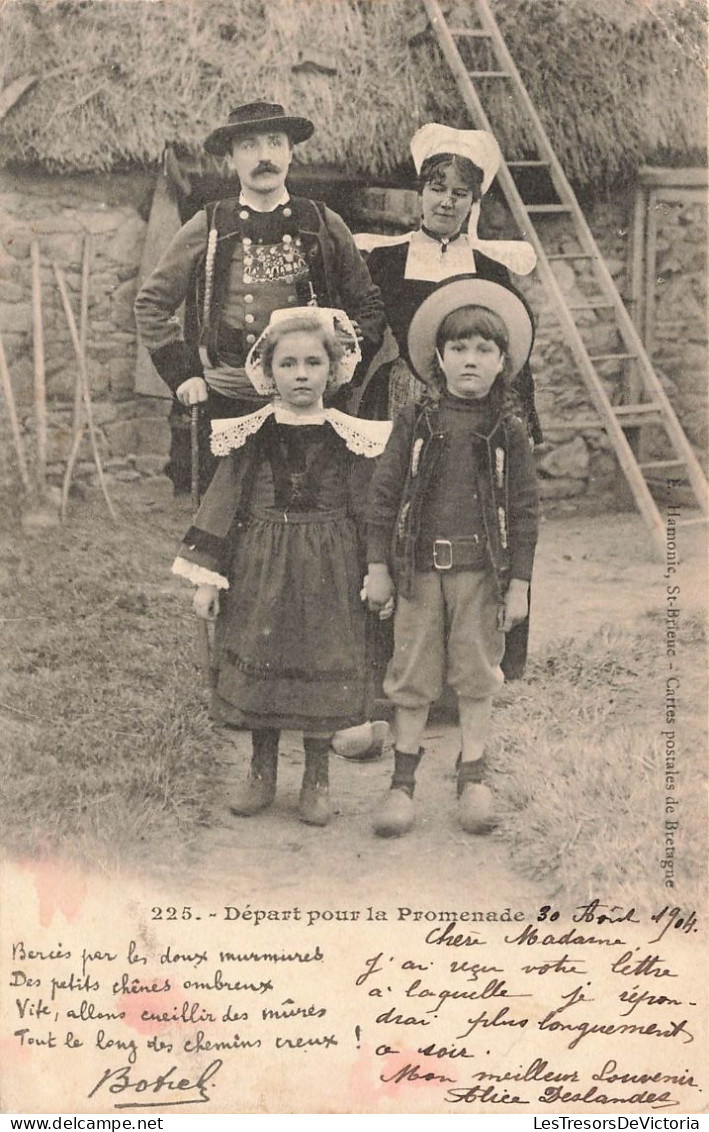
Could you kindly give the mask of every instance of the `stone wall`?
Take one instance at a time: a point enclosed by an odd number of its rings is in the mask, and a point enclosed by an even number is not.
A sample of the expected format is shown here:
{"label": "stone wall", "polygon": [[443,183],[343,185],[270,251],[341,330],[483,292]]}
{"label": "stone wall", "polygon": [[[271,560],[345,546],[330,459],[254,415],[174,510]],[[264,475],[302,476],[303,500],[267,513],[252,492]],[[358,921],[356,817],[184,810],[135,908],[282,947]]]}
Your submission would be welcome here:
{"label": "stone wall", "polygon": [[707,323],[706,297],[707,275],[706,251],[707,245],[707,212],[705,194],[678,193],[677,199],[650,199],[650,207],[654,209],[657,228],[654,267],[654,294],[651,298],[651,312],[649,316],[648,345],[656,367],[665,380],[668,394],[690,439],[702,458],[706,455],[708,426],[707,405]]}
{"label": "stone wall", "polygon": [[[137,397],[133,393],[136,340],[132,308],[154,181],[149,173],[73,178],[3,172],[0,176],[0,324],[25,436],[31,457],[33,438],[33,384],[30,241],[38,238],[41,250],[46,364],[50,430],[48,455],[50,475],[59,482],[71,443],[76,360],[50,263],[55,260],[65,271],[77,319],[80,299],[82,246],[87,232],[93,237],[87,351],[94,407],[106,469],[110,475],[126,481],[161,472],[168,451],[167,400]],[[611,503],[619,479],[615,458],[558,327],[552,306],[535,276],[520,283],[537,315],[538,331],[532,362],[537,388],[537,401],[547,441],[536,453],[545,498],[587,501],[601,508]],[[656,363],[685,428],[703,457],[706,443],[706,221],[703,207],[693,202],[663,207],[658,218],[658,283],[654,345]],[[628,297],[634,196],[632,191],[583,208],[622,295]],[[361,195],[365,228],[378,212],[385,223],[405,214],[409,220],[419,212],[416,193],[370,189]],[[598,294],[588,267],[566,261],[553,265],[560,285],[572,302],[584,302]],[[611,352],[619,348],[615,331],[602,310],[583,313],[583,333],[592,352]],[[514,236],[504,204],[488,198],[484,210],[485,236]],[[548,249],[561,252],[575,248],[562,220],[549,218],[543,240]],[[1,463],[13,473],[4,407],[0,413]],[[86,439],[77,470],[79,477],[93,479],[94,471]],[[604,376],[611,399],[619,399],[623,375],[610,369]]]}
{"label": "stone wall", "polygon": [[[597,506],[610,506],[615,497],[619,474],[612,446],[604,429],[598,426],[599,417],[562,335],[552,301],[536,275],[518,282],[536,315],[537,327],[532,363],[536,386],[538,410],[546,440],[536,453],[542,498],[567,499],[591,494]],[[628,273],[631,235],[632,198],[621,198],[584,208],[585,215],[620,294],[627,298],[629,291]],[[601,295],[588,261],[564,261],[552,261],[553,272],[569,304],[577,305],[595,300]],[[590,310],[577,313],[576,320],[590,354],[621,352],[623,348],[610,311]],[[564,219],[550,218],[541,220],[543,244],[549,254],[569,253],[579,248]],[[599,370],[612,402],[621,400],[624,375],[617,363],[605,363]]]}
{"label": "stone wall", "polygon": [[[40,249],[45,361],[49,427],[47,458],[50,482],[60,482],[72,442],[74,390],[78,366],[52,266],[54,262],[64,271],[77,324],[79,319],[83,245],[87,234],[92,238],[87,343],[87,360],[100,450],[108,476],[128,480],[162,472],[169,444],[168,401],[135,397],[133,391],[136,347],[136,335],[132,309],[155,177],[144,173],[73,178],[0,172],[0,327],[30,463],[34,452],[33,350],[30,243],[36,238]],[[95,472],[87,437],[82,442],[76,472],[78,479],[93,479]],[[6,411],[2,407],[4,462],[8,465]]]}
{"label": "stone wall", "polygon": [[[702,461],[706,459],[707,384],[706,281],[706,220],[703,206],[695,201],[663,206],[658,215],[656,298],[655,313],[647,345],[657,372],[685,430]],[[605,430],[592,426],[598,417],[572,357],[563,340],[551,302],[536,276],[519,282],[537,317],[537,335],[532,359],[537,391],[537,402],[547,442],[536,453],[543,496],[554,499],[587,496],[596,506],[611,505],[618,497],[618,483],[624,483]],[[620,293],[631,313],[634,189],[606,200],[583,204],[584,213]],[[554,261],[552,266],[560,287],[572,305],[583,304],[601,296],[590,266],[582,261]],[[596,310],[577,314],[583,338],[591,354],[620,352],[624,349],[608,311]],[[577,250],[564,219],[543,219],[543,243],[550,254]],[[605,388],[613,404],[623,401],[625,384],[632,381],[632,368],[609,362],[599,366]],[[646,455],[650,457],[670,456],[664,431],[648,429]],[[486,218],[492,234],[505,230],[508,223],[503,205],[491,202]],[[620,498],[629,498],[624,489]]]}
{"label": "stone wall", "polygon": [[[658,204],[656,302],[649,346],[659,375],[685,429],[702,460],[706,457],[707,392],[706,273],[706,218],[703,204],[689,200]],[[532,363],[545,442],[536,452],[543,496],[549,499],[582,499],[600,509],[616,502],[619,483],[623,483],[612,448],[560,330],[553,306],[537,276],[516,280],[536,314],[537,331]],[[630,187],[626,193],[616,193],[607,200],[582,203],[583,211],[621,295],[629,305],[631,298],[631,267],[635,190]],[[363,215],[370,229],[394,231],[396,218],[405,215],[413,224],[421,211],[416,193],[378,188],[362,193]],[[552,268],[569,303],[578,305],[601,297],[589,264],[582,261],[555,261]],[[588,310],[576,316],[591,354],[623,352],[610,312]],[[483,206],[481,235],[486,238],[516,238],[516,229],[503,202],[488,196]],[[558,217],[538,219],[540,235],[549,254],[579,250],[567,221]],[[612,402],[620,402],[632,373],[620,370],[617,363],[607,363],[599,369]],[[649,435],[649,456],[667,455],[664,435]]]}

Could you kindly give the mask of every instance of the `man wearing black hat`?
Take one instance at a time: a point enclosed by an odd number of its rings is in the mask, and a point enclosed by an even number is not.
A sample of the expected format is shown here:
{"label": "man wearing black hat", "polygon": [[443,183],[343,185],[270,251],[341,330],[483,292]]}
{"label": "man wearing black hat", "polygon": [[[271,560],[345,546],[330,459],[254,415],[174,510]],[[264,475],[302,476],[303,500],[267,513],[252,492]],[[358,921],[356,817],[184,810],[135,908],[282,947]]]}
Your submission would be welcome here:
{"label": "man wearing black hat", "polygon": [[[207,448],[211,419],[243,415],[262,404],[244,373],[244,360],[275,309],[312,304],[345,309],[362,336],[363,355],[371,357],[381,341],[385,320],[381,298],[343,220],[324,204],[289,195],[285,182],[292,156],[292,146],[309,138],[315,128],[309,119],[286,115],[281,105],[255,101],[231,112],[228,123],[212,132],[205,141],[206,152],[226,158],[240,182],[240,196],[210,203],[183,226],[136,297],[135,312],[139,334],[157,370],[183,406],[206,402],[206,412],[202,414],[200,443],[202,488],[211,480],[215,463]],[[174,313],[186,301],[184,333]]]}

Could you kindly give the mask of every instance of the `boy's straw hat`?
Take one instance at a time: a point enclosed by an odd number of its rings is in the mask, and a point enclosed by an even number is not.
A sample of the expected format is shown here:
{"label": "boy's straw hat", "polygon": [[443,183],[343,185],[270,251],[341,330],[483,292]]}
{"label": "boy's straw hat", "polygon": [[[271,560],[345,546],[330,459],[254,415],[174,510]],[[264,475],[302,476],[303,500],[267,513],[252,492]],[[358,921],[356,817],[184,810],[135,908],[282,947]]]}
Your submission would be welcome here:
{"label": "boy's straw hat", "polygon": [[332,388],[338,388],[351,380],[357,365],[361,359],[361,350],[354,326],[345,311],[339,309],[311,306],[276,309],[271,313],[269,323],[249,352],[245,364],[245,373],[258,393],[268,396],[275,392],[275,386],[272,378],[267,375],[263,369],[263,352],[265,343],[270,331],[277,325],[290,322],[297,323],[307,320],[323,326],[327,331],[340,339],[342,354],[337,367],[337,377],[332,383]]}
{"label": "boy's straw hat", "polygon": [[409,356],[417,375],[425,382],[430,381],[430,373],[436,350],[436,339],[440,325],[448,314],[464,306],[479,306],[495,312],[507,326],[509,345],[510,376],[517,374],[528,359],[534,339],[534,326],[530,309],[521,295],[511,287],[472,275],[455,277],[440,284],[423,302],[414,315],[408,333]]}

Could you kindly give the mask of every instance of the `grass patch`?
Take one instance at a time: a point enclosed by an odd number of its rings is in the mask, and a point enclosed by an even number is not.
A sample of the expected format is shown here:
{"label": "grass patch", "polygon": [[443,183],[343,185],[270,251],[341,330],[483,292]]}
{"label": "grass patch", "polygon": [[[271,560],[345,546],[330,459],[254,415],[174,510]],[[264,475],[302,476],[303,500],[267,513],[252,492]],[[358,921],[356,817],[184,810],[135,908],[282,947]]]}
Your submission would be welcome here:
{"label": "grass patch", "polygon": [[[500,833],[509,844],[515,866],[527,875],[540,879],[557,898],[580,903],[594,898],[642,907],[656,906],[658,899],[701,907],[706,855],[706,785],[701,756],[706,739],[702,695],[683,698],[679,716],[677,757],[679,806],[674,889],[664,889],[665,784],[664,683],[667,670],[662,650],[662,627],[650,617],[648,631],[639,632],[605,624],[584,643],[565,638],[531,661],[526,679],[513,689],[496,714],[490,762],[502,813]],[[695,616],[683,627],[679,651],[683,659],[682,686],[702,688],[704,626]]]}
{"label": "grass patch", "polygon": [[[61,856],[112,872],[127,866],[166,872],[204,862],[203,830],[216,812],[214,763],[234,750],[210,724],[201,677],[196,666],[196,627],[184,586],[169,576],[170,561],[188,518],[164,492],[155,504],[148,495],[154,488],[126,488],[120,501],[123,519],[113,527],[99,504],[74,509],[68,525],[0,548],[3,644],[0,684],[0,823],[3,844],[11,854]],[[681,708],[678,727],[679,809],[675,889],[663,889],[664,823],[664,682],[667,674],[662,619],[652,612],[625,626],[605,625],[586,640],[560,637],[531,658],[525,680],[506,688],[495,709],[489,762],[501,814],[499,836],[509,847],[514,868],[539,881],[547,895],[563,902],[598,899],[642,908],[666,901],[699,907],[706,856],[706,791],[701,760],[705,745],[705,629],[700,617],[687,615],[680,627]],[[450,868],[445,847],[437,847],[443,869]]]}
{"label": "grass patch", "polygon": [[147,511],[136,523],[115,528],[88,511],[65,528],[45,533],[40,553],[35,542],[23,542],[19,555],[4,554],[6,601],[4,668],[0,693],[0,724],[0,769],[5,784],[0,801],[3,842],[11,852],[78,858],[108,870],[130,863],[143,863],[155,852],[175,859],[188,852],[204,814],[205,783],[216,743],[194,659],[194,625],[185,600],[170,584],[169,567],[179,520]]}

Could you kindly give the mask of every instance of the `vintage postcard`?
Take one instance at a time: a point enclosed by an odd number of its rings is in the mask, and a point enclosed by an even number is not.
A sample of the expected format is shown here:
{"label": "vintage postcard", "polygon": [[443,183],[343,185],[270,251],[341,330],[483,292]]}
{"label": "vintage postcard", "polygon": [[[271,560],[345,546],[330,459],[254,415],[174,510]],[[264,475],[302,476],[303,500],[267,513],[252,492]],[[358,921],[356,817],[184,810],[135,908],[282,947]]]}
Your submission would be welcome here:
{"label": "vintage postcard", "polygon": [[5,57],[0,69],[0,581],[4,600],[0,729],[3,775],[0,946],[1,1112],[153,1119],[165,1114],[432,1114],[642,1117],[644,1128],[693,1128],[707,1109],[706,224],[705,11],[687,4],[401,0],[213,0],[155,5],[144,0],[14,0],[0,8]]}

